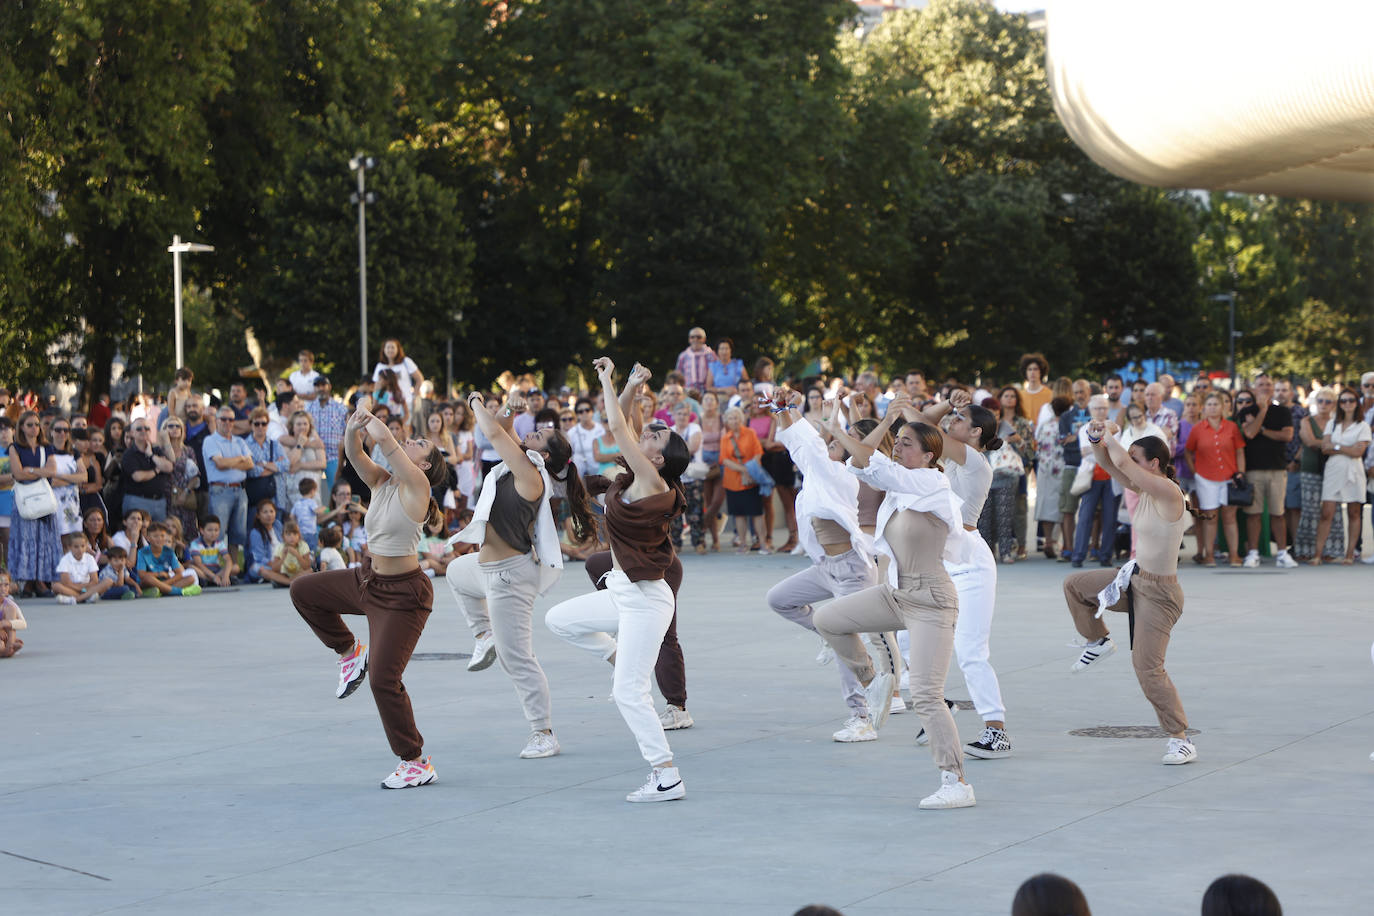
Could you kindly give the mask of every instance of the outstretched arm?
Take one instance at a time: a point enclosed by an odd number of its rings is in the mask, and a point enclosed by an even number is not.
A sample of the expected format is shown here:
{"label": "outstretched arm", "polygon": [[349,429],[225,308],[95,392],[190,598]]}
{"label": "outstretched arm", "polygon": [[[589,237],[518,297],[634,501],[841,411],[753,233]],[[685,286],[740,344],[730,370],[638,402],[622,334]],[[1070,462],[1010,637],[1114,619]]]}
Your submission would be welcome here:
{"label": "outstretched arm", "polygon": [[[658,469],[641,448],[638,435],[632,433],[624,413],[623,404],[624,392],[621,399],[614,399],[610,396],[614,391],[614,364],[610,358],[602,356],[594,360],[594,368],[601,383],[606,397],[608,427],[621,447],[621,452],[635,475],[636,487],[642,482],[651,492],[665,492],[667,487],[658,474]],[[648,371],[636,363],[625,390],[631,392],[648,377]]]}
{"label": "outstretched arm", "polygon": [[482,394],[475,392],[468,397],[468,406],[478,427],[488,439],[514,477],[518,495],[527,500],[541,499],[543,493],[543,479],[537,467],[528,459],[524,447],[486,404]]}

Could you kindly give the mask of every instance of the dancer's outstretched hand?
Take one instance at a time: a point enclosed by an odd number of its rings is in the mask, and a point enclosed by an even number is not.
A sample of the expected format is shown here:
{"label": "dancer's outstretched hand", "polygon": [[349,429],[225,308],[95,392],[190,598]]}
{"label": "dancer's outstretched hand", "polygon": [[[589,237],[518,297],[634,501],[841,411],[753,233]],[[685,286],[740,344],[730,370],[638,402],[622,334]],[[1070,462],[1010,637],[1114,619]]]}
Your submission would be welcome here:
{"label": "dancer's outstretched hand", "polygon": [[637,362],[632,367],[627,384],[632,387],[647,383],[652,376],[651,371],[641,364]]}
{"label": "dancer's outstretched hand", "polygon": [[970,393],[963,389],[956,389],[951,392],[949,400],[952,406],[955,410],[966,408],[972,404],[972,397]]}
{"label": "dancer's outstretched hand", "polygon": [[613,360],[607,356],[601,356],[593,360],[593,369],[600,378],[608,378],[614,373],[615,367]]}

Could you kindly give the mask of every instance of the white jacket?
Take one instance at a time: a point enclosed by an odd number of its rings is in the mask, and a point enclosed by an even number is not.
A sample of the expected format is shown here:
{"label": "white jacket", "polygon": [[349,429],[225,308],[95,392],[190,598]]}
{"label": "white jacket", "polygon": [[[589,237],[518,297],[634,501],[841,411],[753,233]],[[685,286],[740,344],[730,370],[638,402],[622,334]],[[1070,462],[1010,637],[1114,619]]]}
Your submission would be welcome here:
{"label": "white jacket", "polygon": [[836,522],[849,533],[852,546],[865,558],[873,557],[874,539],[860,529],[857,511],[859,485],[857,477],[847,472],[844,465],[829,458],[827,447],[814,427],[808,422],[798,420],[789,427],[778,431],[775,439],[786,446],[795,464],[805,477],[796,499],[796,512],[799,543],[813,562],[820,563],[826,554],[811,523],[814,518],[827,519]]}
{"label": "white jacket", "polygon": [[852,474],[876,489],[884,490],[886,494],[878,512],[876,549],[893,560],[888,569],[888,585],[898,586],[898,568],[897,559],[884,534],[887,523],[896,512],[906,510],[932,513],[946,524],[950,530],[941,559],[950,564],[961,565],[970,562],[971,552],[968,536],[979,537],[977,532],[966,532],[962,520],[962,501],[953,491],[945,474],[938,469],[906,469],[879,452],[874,452],[865,468],[854,467],[851,460],[847,466]]}

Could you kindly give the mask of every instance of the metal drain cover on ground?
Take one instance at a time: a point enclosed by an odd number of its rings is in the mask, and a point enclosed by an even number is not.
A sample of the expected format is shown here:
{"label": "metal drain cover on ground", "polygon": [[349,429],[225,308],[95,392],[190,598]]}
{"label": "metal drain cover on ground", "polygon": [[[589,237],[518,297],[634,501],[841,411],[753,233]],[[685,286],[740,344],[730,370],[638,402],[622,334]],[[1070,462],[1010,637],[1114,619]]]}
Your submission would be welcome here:
{"label": "metal drain cover on ground", "polygon": [[[1171,736],[1159,726],[1099,726],[1095,727],[1071,730],[1067,733],[1073,736],[1103,738],[1167,738]],[[1188,729],[1185,734],[1192,736],[1201,733],[1196,729]]]}
{"label": "metal drain cover on ground", "polygon": [[427,652],[429,653],[413,653],[410,660],[426,661],[435,660],[465,660],[471,658],[471,653],[466,653]]}

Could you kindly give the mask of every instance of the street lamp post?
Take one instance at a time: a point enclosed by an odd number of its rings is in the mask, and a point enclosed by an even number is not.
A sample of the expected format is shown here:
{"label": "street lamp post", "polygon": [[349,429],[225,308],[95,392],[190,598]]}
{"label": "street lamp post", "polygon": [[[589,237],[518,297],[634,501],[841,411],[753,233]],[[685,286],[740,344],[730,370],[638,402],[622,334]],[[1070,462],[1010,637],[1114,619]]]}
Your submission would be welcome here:
{"label": "street lamp post", "polygon": [[1215,295],[1210,297],[1211,301],[1228,302],[1228,373],[1230,380],[1230,389],[1234,392],[1236,383],[1235,360],[1235,342],[1240,333],[1235,330],[1235,291]]}
{"label": "street lamp post", "polygon": [[357,191],[351,195],[350,201],[358,206],[359,271],[360,327],[360,363],[362,376],[368,376],[367,320],[366,243],[366,222],[365,213],[366,205],[375,201],[375,196],[365,190],[365,175],[368,168],[375,168],[376,162],[374,158],[359,152],[349,160],[349,168],[357,173]]}
{"label": "street lamp post", "polygon": [[205,252],[213,252],[215,247],[205,244],[182,242],[180,235],[174,235],[172,243],[167,250],[173,254],[174,284],[174,322],[175,344],[175,365],[178,369],[184,366],[182,307],[182,280],[180,258],[182,253]]}

